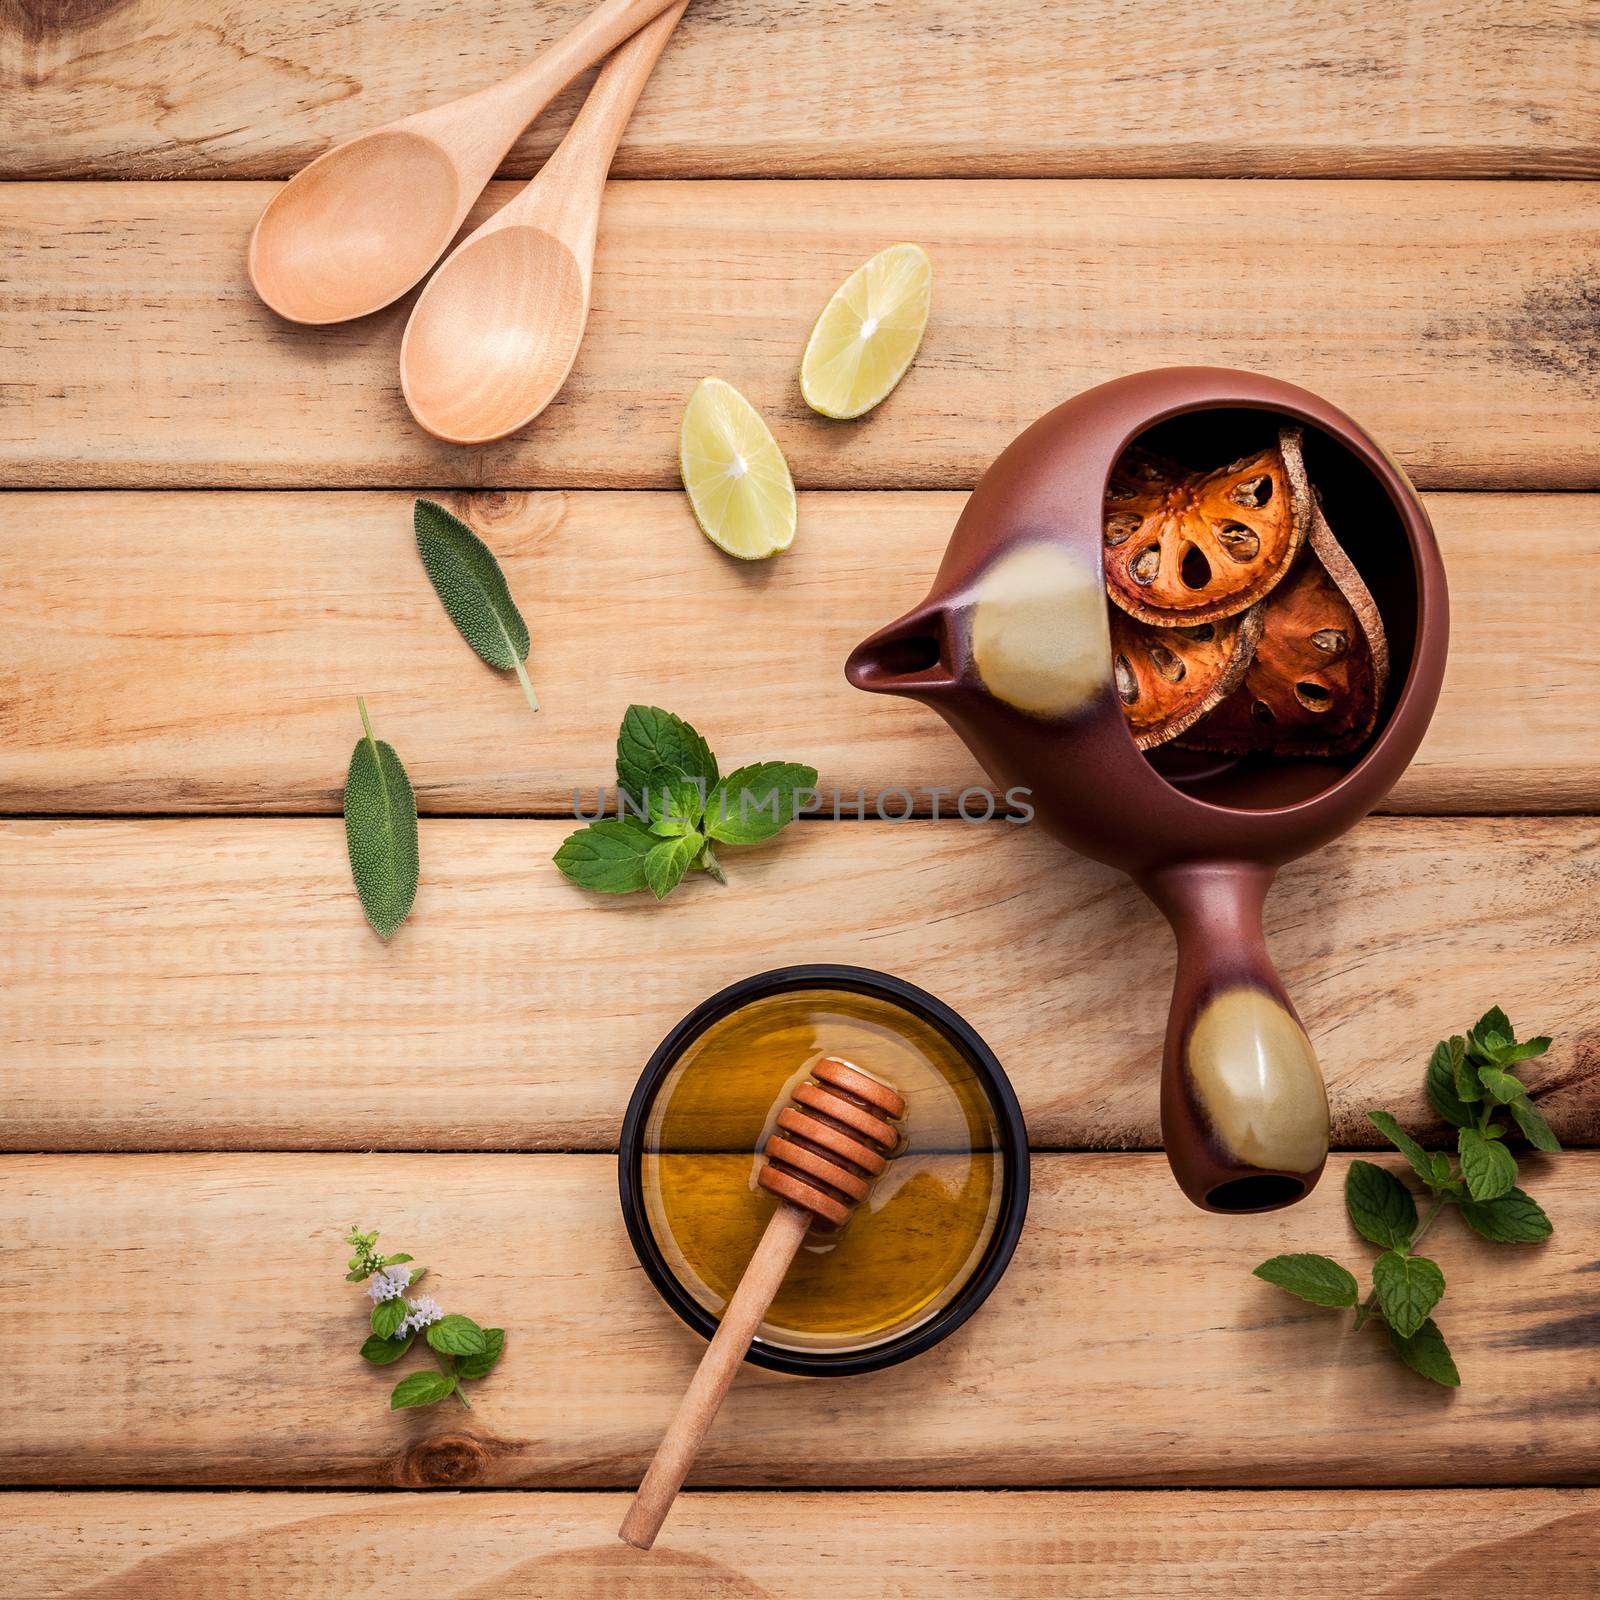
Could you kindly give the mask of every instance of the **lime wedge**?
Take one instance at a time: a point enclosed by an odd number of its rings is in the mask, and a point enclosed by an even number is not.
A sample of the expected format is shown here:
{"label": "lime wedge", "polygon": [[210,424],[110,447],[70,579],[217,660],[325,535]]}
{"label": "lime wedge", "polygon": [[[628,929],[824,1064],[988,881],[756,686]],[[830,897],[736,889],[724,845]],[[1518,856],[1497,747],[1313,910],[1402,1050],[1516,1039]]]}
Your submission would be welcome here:
{"label": "lime wedge", "polygon": [[915,244],[892,244],[857,269],[833,295],[814,326],[802,360],[800,378],[803,397],[812,409],[834,419],[856,418],[876,406],[893,390],[914,359],[925,331],[931,307],[932,266],[925,252]]}
{"label": "lime wedge", "polygon": [[761,416],[737,390],[721,379],[705,378],[697,386],[686,407],[680,429],[680,475],[698,524],[707,537],[723,551],[740,559],[760,560],[787,549],[793,541],[797,519],[796,493],[787,462]]}

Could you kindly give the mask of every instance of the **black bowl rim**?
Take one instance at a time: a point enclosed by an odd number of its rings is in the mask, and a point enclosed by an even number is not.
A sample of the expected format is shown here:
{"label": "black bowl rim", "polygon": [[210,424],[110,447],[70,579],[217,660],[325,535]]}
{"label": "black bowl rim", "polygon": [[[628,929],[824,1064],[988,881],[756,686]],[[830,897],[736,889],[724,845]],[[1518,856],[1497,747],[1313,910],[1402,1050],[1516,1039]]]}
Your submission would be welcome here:
{"label": "black bowl rim", "polygon": [[688,1043],[713,1023],[754,1000],[802,989],[833,988],[891,1000],[938,1028],[970,1060],[983,1082],[997,1117],[1004,1160],[1000,1216],[979,1266],[948,1304],[927,1321],[882,1344],[854,1352],[793,1351],[755,1343],[744,1359],[768,1370],[803,1376],[839,1376],[881,1370],[923,1353],[963,1325],[984,1302],[1007,1270],[1025,1221],[1030,1187],[1029,1144],[1023,1116],[1013,1089],[999,1061],[976,1030],[948,1005],[908,981],[873,969],[841,964],[800,964],[771,969],[734,982],[698,1004],[671,1029],[651,1055],[630,1098],[619,1141],[618,1177],[623,1218],[637,1258],[669,1307],[704,1339],[713,1337],[719,1322],[692,1298],[667,1265],[649,1229],[638,1172],[645,1121],[657,1088]]}

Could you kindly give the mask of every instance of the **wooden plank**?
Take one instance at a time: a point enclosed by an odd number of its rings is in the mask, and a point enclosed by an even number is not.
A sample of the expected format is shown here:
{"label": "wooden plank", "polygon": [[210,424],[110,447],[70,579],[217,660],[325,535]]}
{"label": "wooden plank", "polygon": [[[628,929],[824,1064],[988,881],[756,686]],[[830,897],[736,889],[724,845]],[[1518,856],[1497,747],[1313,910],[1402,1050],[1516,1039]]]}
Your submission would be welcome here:
{"label": "wooden plank", "polygon": [[[1509,15],[1492,0],[1416,0],[1383,11],[1345,0],[1316,9],[1247,7],[1238,0],[1157,0],[1153,5],[1091,0],[1066,12],[1046,0],[901,1],[892,7],[855,0],[693,6],[627,132],[617,163],[627,175],[1319,175],[1547,176],[1600,173],[1600,54],[1579,0],[1532,0]],[[588,0],[552,0],[522,12],[494,0],[404,0],[370,16],[331,0],[298,0],[268,15],[156,0],[115,5],[11,6],[0,20],[0,95],[11,117],[2,172],[5,176],[284,177],[332,142],[483,86],[534,54],[582,16]],[[571,119],[575,90],[538,123],[512,155],[507,171],[530,174]]]}
{"label": "wooden plank", "polygon": [[[279,323],[253,298],[243,274],[244,240],[270,188],[246,184],[27,184],[7,192],[0,251],[8,264],[0,352],[8,404],[0,480],[22,486],[407,485],[662,487],[676,483],[676,433],[684,399],[708,370],[734,380],[770,418],[803,487],[957,487],[970,485],[1001,447],[1043,410],[1098,381],[1139,368],[1190,362],[1269,369],[1324,393],[1365,422],[1426,488],[1600,488],[1600,438],[1593,429],[1600,347],[1589,291],[1600,185],[1571,183],[1220,183],[774,182],[617,183],[607,198],[587,341],[563,397],[522,437],[474,451],[427,440],[405,413],[394,368],[405,304],[353,325],[310,331]],[[922,242],[936,263],[935,315],[915,371],[869,420],[847,428],[809,414],[799,397],[794,370],[813,318],[844,273],[895,237]]]}
{"label": "wooden plank", "polygon": [[[920,598],[963,502],[960,494],[808,494],[797,544],[769,574],[728,561],[699,536],[681,494],[493,493],[444,497],[493,541],[531,623],[542,713],[531,723],[522,696],[479,664],[441,612],[414,552],[409,493],[44,492],[9,496],[0,535],[0,807],[23,811],[336,811],[355,726],[352,694],[364,689],[430,812],[571,814],[573,792],[612,781],[615,729],[630,699],[661,703],[693,719],[729,757],[803,757],[850,801],[908,788],[924,813],[984,777],[942,720],[908,703],[873,700],[846,685],[841,666],[851,646]],[[1431,734],[1385,809],[1427,812],[1592,810],[1600,796],[1600,704],[1573,689],[1592,673],[1600,609],[1600,496],[1433,495],[1429,501],[1449,567],[1456,622],[1446,689]],[[1550,605],[1549,574],[1559,573],[1560,604]],[[1534,552],[1534,562],[1510,564],[1507,552]]]}
{"label": "wooden plank", "polygon": [[19,1593],[124,1600],[231,1592],[242,1573],[278,1574],[301,1600],[382,1600],[398,1592],[465,1600],[495,1595],[543,1600],[612,1600],[623,1593],[747,1600],[815,1600],[821,1583],[838,1595],[944,1600],[957,1592],[971,1600],[1124,1600],[1140,1594],[1187,1600],[1273,1596],[1292,1572],[1297,1592],[1424,1598],[1447,1588],[1459,1600],[1579,1600],[1600,1585],[1600,1491],[1582,1489],[1422,1491],[766,1492],[685,1493],[654,1553],[635,1553],[614,1540],[627,1498],[619,1493],[381,1494],[120,1492],[11,1494],[0,1499],[0,1546]]}
{"label": "wooden plank", "polygon": [[[24,1484],[626,1487],[636,1482],[704,1346],[659,1300],[634,1258],[618,1215],[614,1162],[609,1156],[274,1156],[5,1157],[0,1166],[11,1341],[0,1481]],[[1010,1270],[984,1308],[958,1333],[915,1361],[835,1385],[752,1370],[741,1375],[698,1461],[694,1482],[739,1485],[1439,1485],[1600,1483],[1600,1397],[1595,1388],[1594,1242],[1600,1222],[1600,1151],[1539,1159],[1529,1182],[1557,1224],[1537,1253],[1486,1243],[1453,1219],[1428,1240],[1451,1285],[1439,1316],[1464,1377],[1452,1398],[1398,1365],[1380,1333],[1293,1300],[1250,1275],[1257,1261],[1287,1249],[1326,1250],[1364,1264],[1372,1252],[1351,1235],[1340,1195],[1344,1156],[1312,1199],[1286,1212],[1223,1218],[1194,1211],[1156,1156],[1037,1156],[1028,1224]],[[387,1412],[394,1373],[362,1367],[366,1298],[342,1278],[350,1219],[370,1218],[429,1265],[431,1293],[509,1330],[505,1357],[467,1409]],[[1386,1418],[1382,1450],[1374,1448],[1371,1417]]]}
{"label": "wooden plank", "polygon": [[[1013,1078],[1036,1144],[1070,1147],[1157,1147],[1156,1073],[1171,973],[1170,938],[1155,912],[1124,880],[1057,847],[1033,829],[1002,824],[798,824],[772,845],[729,853],[727,887],[698,876],[665,903],[589,896],[562,880],[548,861],[567,826],[556,822],[424,822],[422,887],[410,922],[387,948],[367,930],[350,885],[338,820],[9,823],[0,830],[0,1084],[0,1139],[8,1148],[613,1148],[625,1101],[652,1048],[697,1001],[743,976],[792,962],[844,961],[897,973],[944,997],[985,1036]],[[1268,907],[1269,941],[1328,1072],[1338,1144],[1376,1142],[1364,1111],[1385,1104],[1419,1130],[1433,1125],[1420,1091],[1427,1049],[1498,1001],[1523,1028],[1555,1036],[1551,1055],[1528,1070],[1540,1103],[1568,1143],[1600,1142],[1600,821],[1378,819],[1284,874]]]}

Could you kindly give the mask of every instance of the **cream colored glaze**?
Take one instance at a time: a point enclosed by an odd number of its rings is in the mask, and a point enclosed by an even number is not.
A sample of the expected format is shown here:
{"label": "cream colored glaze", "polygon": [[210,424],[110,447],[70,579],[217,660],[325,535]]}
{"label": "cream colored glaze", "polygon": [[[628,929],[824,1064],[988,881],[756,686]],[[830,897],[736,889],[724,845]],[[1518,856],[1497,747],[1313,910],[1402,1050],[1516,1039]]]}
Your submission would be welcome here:
{"label": "cream colored glaze", "polygon": [[985,686],[999,699],[1029,714],[1051,717],[1067,715],[1084,707],[1108,681],[1111,655],[1105,595],[1099,573],[1059,545],[1040,542],[1015,547],[1004,554],[980,576],[975,593],[971,633],[974,661]]}
{"label": "cream colored glaze", "polygon": [[1221,1144],[1244,1165],[1303,1174],[1317,1168],[1327,1154],[1329,1117],[1326,1091],[1314,1050],[1299,1023],[1272,996],[1252,987],[1238,987],[1217,995],[1202,1008],[1187,1042],[1187,1063],[1197,1097]]}

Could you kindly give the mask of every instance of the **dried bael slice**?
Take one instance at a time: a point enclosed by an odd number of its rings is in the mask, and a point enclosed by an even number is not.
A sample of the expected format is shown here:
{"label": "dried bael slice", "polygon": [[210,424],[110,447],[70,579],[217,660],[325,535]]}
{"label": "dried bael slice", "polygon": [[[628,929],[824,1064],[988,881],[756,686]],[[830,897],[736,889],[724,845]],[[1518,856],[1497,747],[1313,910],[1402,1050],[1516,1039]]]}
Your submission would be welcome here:
{"label": "dried bael slice", "polygon": [[1382,623],[1373,598],[1329,528],[1319,506],[1314,506],[1309,551],[1263,606],[1265,627],[1242,684],[1183,738],[1186,746],[1238,754],[1260,751],[1281,755],[1328,756],[1352,753],[1370,740],[1388,680],[1388,649]]}
{"label": "dried bael slice", "polygon": [[1263,630],[1262,608],[1255,607],[1235,617],[1173,628],[1160,628],[1144,624],[1113,610],[1111,617],[1114,686],[1138,748],[1145,751],[1172,740],[1201,719],[1241,683]]}
{"label": "dried bael slice", "polygon": [[1300,452],[1300,429],[1283,428],[1277,444],[1213,473],[1192,473],[1137,446],[1124,453],[1109,478],[1103,507],[1104,561],[1109,595],[1120,608],[1139,620],[1163,626],[1211,621],[1238,614],[1264,598],[1285,576],[1306,539],[1311,517],[1311,497]]}

